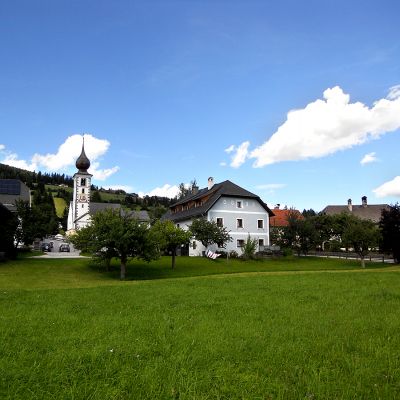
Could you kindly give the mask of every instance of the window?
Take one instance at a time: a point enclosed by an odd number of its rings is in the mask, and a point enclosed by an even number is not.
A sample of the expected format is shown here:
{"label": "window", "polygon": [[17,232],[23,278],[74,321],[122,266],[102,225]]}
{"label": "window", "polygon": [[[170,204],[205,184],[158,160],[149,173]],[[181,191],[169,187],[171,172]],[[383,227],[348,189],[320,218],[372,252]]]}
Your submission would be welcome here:
{"label": "window", "polygon": [[237,219],[237,228],[243,228],[243,219]]}
{"label": "window", "polygon": [[197,246],[196,241],[193,241],[193,242],[192,246],[194,250],[195,250]]}
{"label": "window", "polygon": [[223,243],[218,243],[217,246],[218,244],[218,248],[224,248],[224,247]]}
{"label": "window", "polygon": [[259,247],[263,247],[264,245],[264,239],[259,239],[258,242]]}
{"label": "window", "polygon": [[218,218],[216,219],[217,225],[217,226],[222,227],[223,227],[223,218]]}
{"label": "window", "polygon": [[86,178],[81,178],[81,186],[86,186]]}
{"label": "window", "polygon": [[237,201],[236,204],[237,208],[242,208],[243,206],[242,201]]}
{"label": "window", "polygon": [[261,229],[265,228],[264,227],[264,221],[263,219],[259,219],[257,223],[258,224],[258,228]]}
{"label": "window", "polygon": [[179,222],[177,225],[176,223],[177,228],[181,227],[180,226]]}
{"label": "window", "polygon": [[240,248],[244,246],[244,240],[242,239],[237,239],[237,247]]}
{"label": "window", "polygon": [[82,188],[82,194],[86,193],[85,192],[85,188]]}

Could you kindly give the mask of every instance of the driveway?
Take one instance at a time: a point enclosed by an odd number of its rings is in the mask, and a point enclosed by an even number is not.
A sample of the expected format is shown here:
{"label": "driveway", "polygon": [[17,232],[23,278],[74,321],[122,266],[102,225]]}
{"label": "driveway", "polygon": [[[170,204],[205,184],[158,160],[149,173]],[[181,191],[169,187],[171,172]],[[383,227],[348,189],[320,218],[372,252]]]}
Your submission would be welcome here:
{"label": "driveway", "polygon": [[46,239],[41,243],[48,243],[52,242],[53,243],[53,247],[51,251],[50,252],[46,252],[42,255],[38,256],[34,256],[34,258],[86,258],[88,257],[80,256],[80,251],[74,248],[74,247],[70,242],[69,244],[70,248],[70,252],[61,252],[60,253],[59,248],[62,243],[66,243],[65,241],[59,240],[50,239]]}

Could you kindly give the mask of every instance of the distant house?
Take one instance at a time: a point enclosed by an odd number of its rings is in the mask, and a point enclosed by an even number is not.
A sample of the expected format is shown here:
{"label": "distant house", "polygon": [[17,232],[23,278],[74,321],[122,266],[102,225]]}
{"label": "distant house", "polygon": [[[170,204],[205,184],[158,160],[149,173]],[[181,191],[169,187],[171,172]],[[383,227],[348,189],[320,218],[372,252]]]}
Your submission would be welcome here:
{"label": "distant house", "polygon": [[271,229],[276,227],[277,228],[282,228],[288,226],[289,222],[288,223],[288,218],[290,215],[294,215],[295,217],[299,219],[303,219],[304,218],[300,211],[295,209],[290,208],[290,209],[286,208],[282,209],[279,208],[279,205],[278,205],[274,207],[273,211],[274,215],[270,219],[270,225]]}
{"label": "distant house", "polygon": [[[88,173],[88,169],[90,166],[90,161],[86,156],[83,142],[81,154],[76,161],[76,166],[78,170],[73,177],[74,184],[73,195],[73,199],[70,203],[67,224],[67,234],[72,234],[78,230],[89,225],[91,222],[91,217],[97,213],[106,209],[121,210],[121,204],[109,203],[99,203],[91,202],[90,198],[91,190],[91,179],[92,175]],[[142,222],[149,222],[150,219],[146,211],[123,211],[126,213],[138,219]]]}
{"label": "distant house", "polygon": [[21,200],[27,202],[31,205],[31,197],[30,190],[26,184],[19,180],[15,179],[0,179],[0,204],[3,204],[9,211],[16,212],[16,201]]}
{"label": "distant house", "polygon": [[373,204],[369,205],[367,202],[367,197],[363,196],[361,199],[361,205],[353,205],[351,199],[348,200],[347,205],[329,205],[324,208],[321,212],[321,214],[330,215],[337,215],[341,213],[345,213],[353,215],[360,218],[364,220],[370,220],[375,223],[379,223],[381,216],[382,210],[389,210],[390,206],[387,204]]}
{"label": "distant house", "polygon": [[[253,238],[257,239],[258,247],[268,245],[270,240],[269,233],[269,220],[274,214],[262,200],[259,196],[248,191],[228,180],[215,184],[211,176],[208,180],[208,187],[199,190],[198,187],[194,187],[192,193],[170,206],[170,210],[163,216],[163,219],[169,219],[183,229],[188,229],[195,218],[203,217],[210,221],[214,220],[217,224],[226,227],[234,241],[227,244],[226,251],[234,250],[240,252],[243,245],[249,234]],[[193,241],[192,245],[188,248],[186,254],[193,256],[198,255],[202,255],[206,250],[202,244],[197,241]],[[218,245],[214,245],[208,249],[215,251],[219,249]]]}

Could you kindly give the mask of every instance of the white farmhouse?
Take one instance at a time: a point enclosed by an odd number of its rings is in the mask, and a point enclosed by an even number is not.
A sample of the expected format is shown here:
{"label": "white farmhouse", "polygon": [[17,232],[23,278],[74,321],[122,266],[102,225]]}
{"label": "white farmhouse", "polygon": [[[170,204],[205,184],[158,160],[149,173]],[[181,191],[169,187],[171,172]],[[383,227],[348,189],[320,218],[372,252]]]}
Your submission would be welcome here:
{"label": "white farmhouse", "polygon": [[[209,221],[214,220],[217,224],[226,228],[233,239],[233,241],[227,244],[225,251],[229,251],[234,250],[241,254],[241,248],[248,236],[257,239],[258,247],[270,245],[269,228],[269,218],[274,215],[267,205],[262,201],[260,197],[244,189],[228,180],[214,185],[214,178],[208,178],[208,188],[200,189],[194,187],[191,193],[171,206],[169,212],[162,218],[170,220],[183,229],[188,229],[195,218],[204,217]],[[191,256],[202,255],[206,249],[199,241],[193,241],[190,247],[186,250],[186,254]],[[213,245],[208,249],[214,251],[218,250],[218,245]]]}

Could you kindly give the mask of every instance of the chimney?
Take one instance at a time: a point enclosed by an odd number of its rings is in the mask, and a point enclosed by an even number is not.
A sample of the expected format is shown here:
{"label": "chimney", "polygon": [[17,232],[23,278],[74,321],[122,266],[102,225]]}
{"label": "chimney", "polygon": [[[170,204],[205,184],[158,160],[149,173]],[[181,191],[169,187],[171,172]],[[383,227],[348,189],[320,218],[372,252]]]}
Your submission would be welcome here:
{"label": "chimney", "polygon": [[367,207],[367,198],[368,197],[364,196],[362,198],[362,205],[363,207]]}
{"label": "chimney", "polygon": [[196,185],[193,185],[192,188],[192,194],[197,194],[197,193],[199,189],[200,188]]}
{"label": "chimney", "polygon": [[352,211],[352,200],[350,199],[348,199],[348,209],[351,213]]}
{"label": "chimney", "polygon": [[209,177],[208,180],[208,190],[210,190],[213,186],[214,185],[214,181],[213,177]]}
{"label": "chimney", "polygon": [[279,211],[280,205],[279,203],[275,205],[274,209],[278,209]]}

